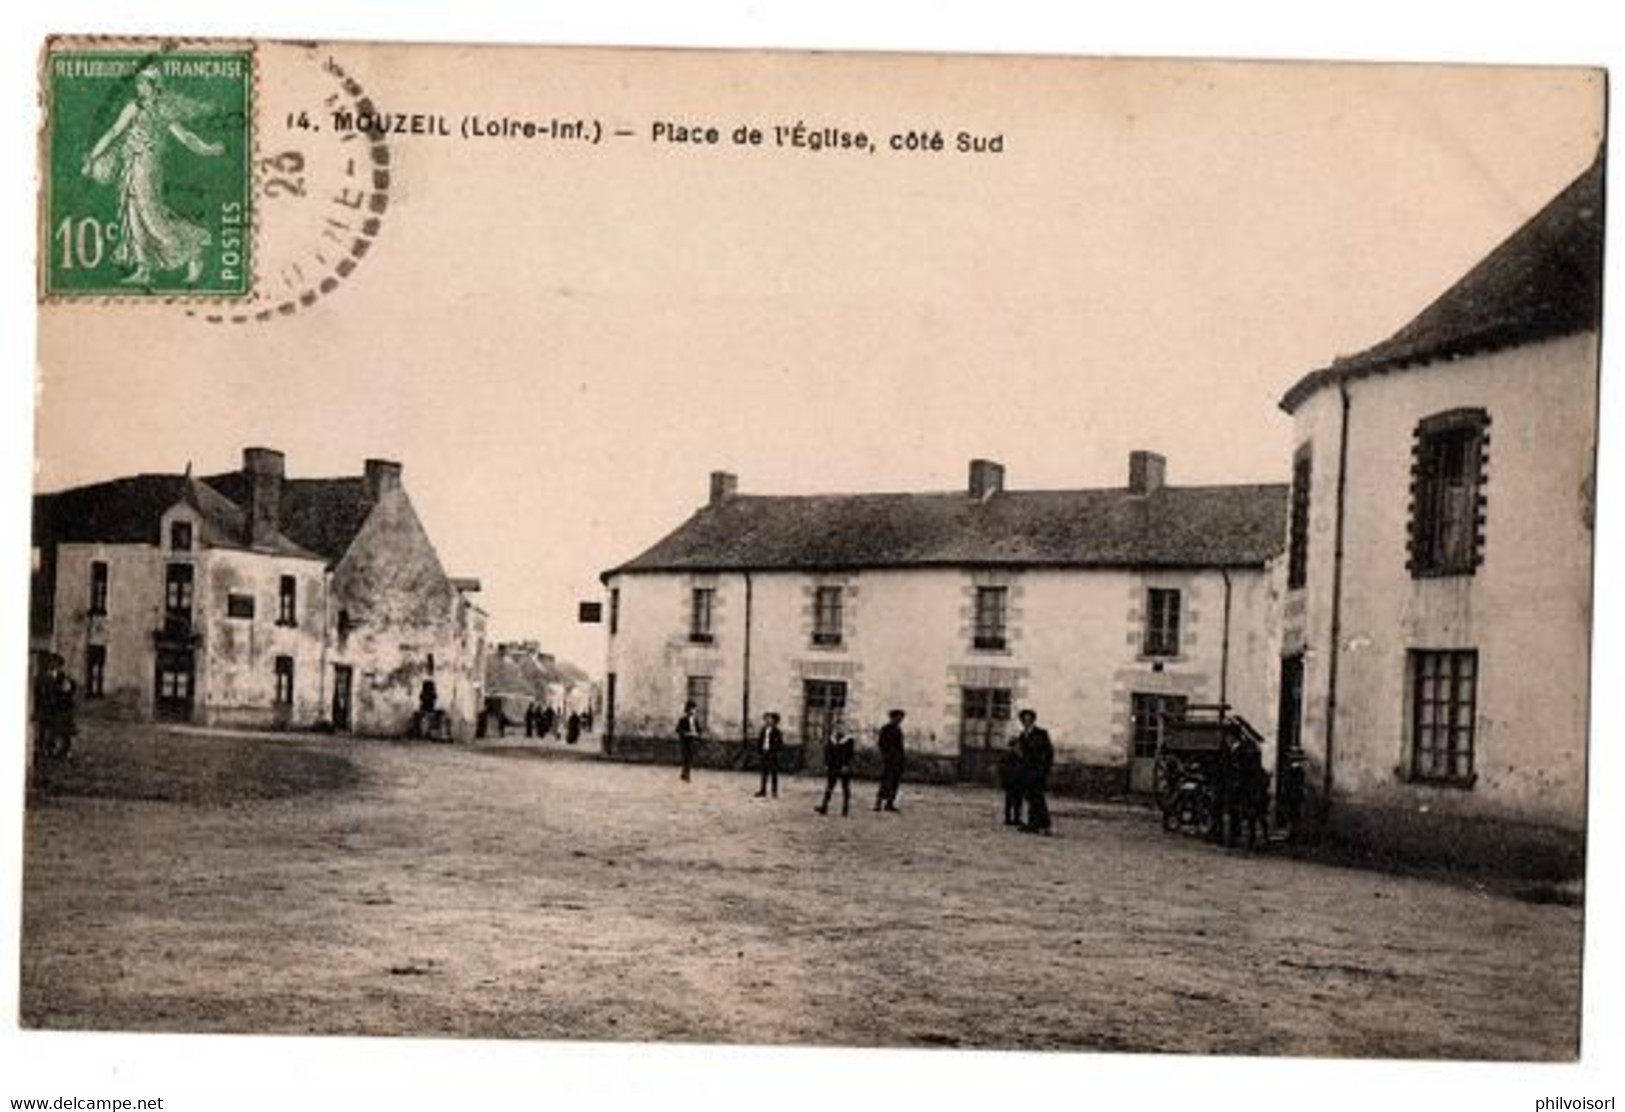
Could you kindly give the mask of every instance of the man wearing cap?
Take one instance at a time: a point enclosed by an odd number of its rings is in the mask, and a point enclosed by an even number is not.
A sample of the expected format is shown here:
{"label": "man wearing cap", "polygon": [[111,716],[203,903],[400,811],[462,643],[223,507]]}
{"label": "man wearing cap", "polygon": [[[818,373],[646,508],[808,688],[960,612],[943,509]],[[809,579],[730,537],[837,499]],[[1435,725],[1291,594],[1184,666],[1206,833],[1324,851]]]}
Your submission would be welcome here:
{"label": "man wearing cap", "polygon": [[690,781],[694,754],[695,744],[701,733],[697,712],[697,703],[693,701],[686,701],[675,729],[678,744],[681,767],[680,781]]}
{"label": "man wearing cap", "polygon": [[841,814],[845,817],[849,812],[850,800],[851,770],[855,754],[855,738],[842,722],[837,722],[825,740],[823,752],[826,774],[826,787],[821,804],[814,809],[820,814],[827,814],[832,795],[838,783],[842,791]]}
{"label": "man wearing cap", "polygon": [[771,782],[771,796],[777,798],[780,753],[783,747],[783,734],[779,727],[780,715],[769,711],[764,717],[764,725],[758,737],[758,751],[761,764],[761,786],[755,797],[767,797]]}
{"label": "man wearing cap", "polygon": [[1052,823],[1045,794],[1054,756],[1053,744],[1047,732],[1036,724],[1036,713],[1030,709],[1022,709],[1018,715],[1022,729],[1016,740],[1016,746],[1022,755],[1025,772],[1027,822],[1019,828],[1024,832],[1050,835]]}

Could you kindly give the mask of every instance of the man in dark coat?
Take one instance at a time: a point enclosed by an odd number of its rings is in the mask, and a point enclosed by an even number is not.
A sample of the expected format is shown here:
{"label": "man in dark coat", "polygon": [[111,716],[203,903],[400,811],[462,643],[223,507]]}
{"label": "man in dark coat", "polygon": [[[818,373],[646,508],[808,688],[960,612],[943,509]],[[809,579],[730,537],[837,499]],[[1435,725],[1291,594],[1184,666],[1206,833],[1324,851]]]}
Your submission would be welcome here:
{"label": "man in dark coat", "polygon": [[815,810],[820,814],[827,814],[833,792],[838,783],[842,791],[841,815],[845,816],[849,814],[851,790],[851,770],[855,755],[856,740],[843,723],[837,723],[826,739],[823,752],[826,775],[826,786],[822,802]]}
{"label": "man in dark coat", "polygon": [[1047,782],[1054,760],[1053,744],[1047,732],[1036,724],[1036,713],[1030,709],[1023,709],[1018,716],[1023,728],[1015,741],[1025,767],[1027,822],[1019,828],[1025,832],[1050,835],[1052,824],[1046,798]]}
{"label": "man in dark coat", "polygon": [[1252,736],[1243,734],[1232,752],[1233,767],[1229,813],[1228,845],[1235,845],[1239,842],[1242,826],[1246,827],[1247,848],[1255,848],[1261,825],[1268,840],[1268,819],[1269,777],[1264,767],[1260,747]]}
{"label": "man in dark coat", "polygon": [[695,743],[701,733],[697,715],[697,704],[693,701],[686,701],[675,729],[681,765],[680,780],[690,782]]}
{"label": "man in dark coat", "polygon": [[762,798],[768,795],[770,782],[772,798],[777,798],[778,786],[779,759],[783,746],[783,735],[779,727],[780,717],[776,712],[768,712],[764,717],[764,725],[756,742],[761,763],[761,787],[755,795]]}
{"label": "man in dark coat", "polygon": [[66,671],[60,657],[53,655],[48,661],[45,672],[38,678],[35,711],[38,722],[36,746],[45,757],[55,759],[65,758],[69,752],[76,734],[75,711],[76,684]]}
{"label": "man in dark coat", "polygon": [[904,739],[901,725],[906,713],[900,709],[894,709],[889,712],[889,722],[880,728],[877,741],[882,765],[879,787],[874,810],[897,812],[896,802],[905,763]]}

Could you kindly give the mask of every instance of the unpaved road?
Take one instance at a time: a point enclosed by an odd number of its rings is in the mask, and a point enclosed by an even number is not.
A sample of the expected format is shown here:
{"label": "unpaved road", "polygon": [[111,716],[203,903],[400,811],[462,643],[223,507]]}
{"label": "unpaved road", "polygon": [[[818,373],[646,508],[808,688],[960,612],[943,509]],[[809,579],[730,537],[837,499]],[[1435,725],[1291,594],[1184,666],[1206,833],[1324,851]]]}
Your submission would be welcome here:
{"label": "unpaved road", "polygon": [[[1147,812],[1057,801],[1057,838],[1033,839],[997,825],[1000,800],[988,791],[904,786],[901,815],[872,814],[866,785],[850,819],[812,813],[821,784],[789,778],[778,801],[755,800],[750,776],[701,771],[685,786],[671,769],[608,764],[546,752],[339,740],[220,739],[137,728],[85,739],[84,767],[95,768],[116,745],[238,768],[244,744],[286,747],[289,766],[315,755],[301,795],[229,792],[230,773],[209,773],[214,791],[134,800],[93,776],[95,795],[44,795],[28,811],[21,990],[24,1025],[49,1028],[426,1035],[860,1045],[938,1045],[1295,1055],[1567,1059],[1577,1052],[1582,912],[1573,907],[1528,904],[1461,886],[1229,851],[1163,833]],[[330,776],[333,755],[348,758],[354,772]]]}

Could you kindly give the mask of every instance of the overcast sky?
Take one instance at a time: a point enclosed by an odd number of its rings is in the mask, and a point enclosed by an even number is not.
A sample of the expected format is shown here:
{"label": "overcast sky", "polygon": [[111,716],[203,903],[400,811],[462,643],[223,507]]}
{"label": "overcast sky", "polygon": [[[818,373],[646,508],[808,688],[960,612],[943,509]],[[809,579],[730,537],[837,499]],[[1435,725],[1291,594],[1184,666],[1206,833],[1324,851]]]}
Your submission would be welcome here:
{"label": "overcast sky", "polygon": [[[535,639],[601,673],[602,628],[575,625],[575,602],[599,596],[598,573],[651,545],[703,502],[709,470],[736,470],[744,493],[958,489],[972,455],[1000,459],[1014,488],[1120,485],[1131,448],[1164,451],[1172,483],[1286,480],[1292,430],[1274,403],[1299,376],[1391,334],[1586,167],[1601,137],[1601,78],[1576,70],[1270,65],[586,52],[540,56],[497,51],[353,53],[343,60],[383,107],[406,111],[585,114],[637,128],[639,137],[583,149],[399,137],[389,213],[372,254],[339,290],[293,318],[231,329],[153,307],[51,306],[41,316],[40,490],[139,471],[230,470],[247,443],[281,448],[292,477],[358,473],[364,456],[393,457],[450,573],[481,577],[494,636]],[[733,124],[828,122],[885,136],[917,126],[1003,135],[1002,155],[876,155],[680,148],[649,143],[649,124],[665,117]]]}

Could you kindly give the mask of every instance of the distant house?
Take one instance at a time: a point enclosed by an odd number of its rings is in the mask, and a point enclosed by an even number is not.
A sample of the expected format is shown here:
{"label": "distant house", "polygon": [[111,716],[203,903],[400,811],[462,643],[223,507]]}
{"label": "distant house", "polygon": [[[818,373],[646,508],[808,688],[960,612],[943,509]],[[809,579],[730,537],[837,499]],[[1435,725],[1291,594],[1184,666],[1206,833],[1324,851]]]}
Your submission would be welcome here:
{"label": "distant house", "polygon": [[592,706],[593,686],[587,674],[577,666],[541,649],[538,641],[499,642],[488,655],[485,673],[485,693],[488,700],[498,700],[508,724],[521,722],[528,706],[535,705],[538,709],[550,707],[561,717],[573,712],[586,713]]}
{"label": "distant house", "polygon": [[1597,163],[1390,339],[1306,376],[1287,392],[1280,405],[1293,417],[1296,441],[1280,700],[1282,750],[1300,746],[1309,761],[1308,787],[1328,821],[1370,840],[1424,849],[1552,851],[1571,867],[1578,861],[1584,825],[1594,476],[1603,215],[1602,162]]}
{"label": "distant house", "polygon": [[240,470],[210,477],[147,473],[38,496],[35,500],[33,642],[62,656],[90,712],[229,726],[275,727],[328,725],[341,732],[394,735],[406,732],[426,681],[432,680],[455,733],[471,734],[483,680],[484,614],[469,597],[478,584],[447,577],[402,485],[400,465],[371,459],[360,477],[287,479],[281,452],[249,447]]}
{"label": "distant house", "polygon": [[697,702],[708,739],[706,759],[729,762],[768,710],[781,713],[788,743],[814,760],[831,723],[843,718],[871,744],[889,709],[902,708],[914,775],[939,779],[988,780],[1021,707],[1033,707],[1056,740],[1061,785],[1105,794],[1147,788],[1162,716],[1194,703],[1228,703],[1269,731],[1274,719],[1271,563],[1283,547],[1288,494],[1285,485],[1169,486],[1162,456],[1135,451],[1123,487],[1053,491],[1009,490],[997,462],[972,460],[966,490],[945,493],[770,496],[740,495],[734,475],[713,473],[708,504],[648,551],[606,572],[609,645],[604,707],[611,750],[627,758],[670,759],[672,727],[686,700]]}

